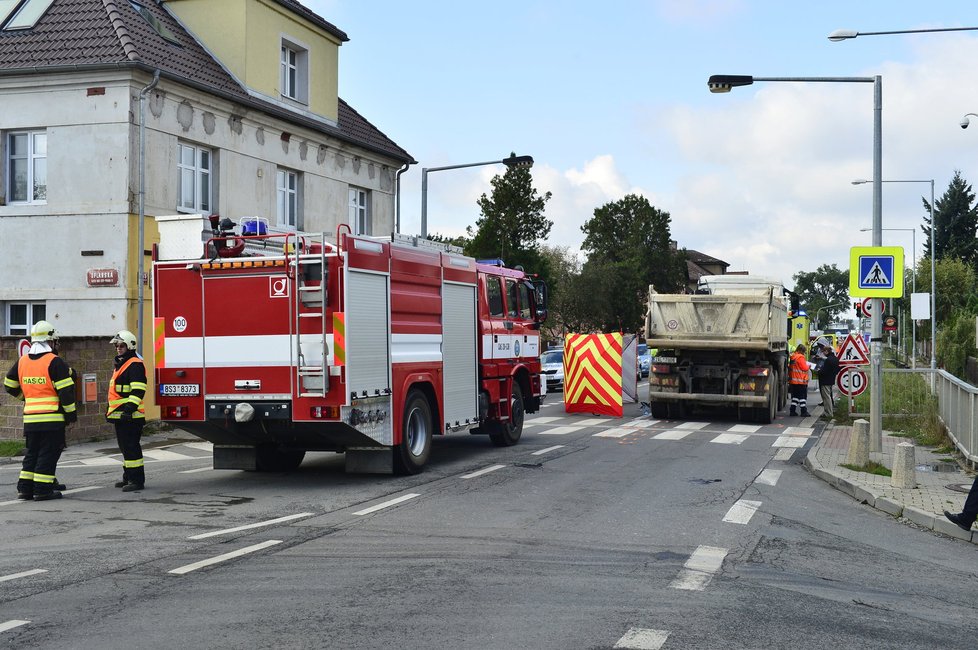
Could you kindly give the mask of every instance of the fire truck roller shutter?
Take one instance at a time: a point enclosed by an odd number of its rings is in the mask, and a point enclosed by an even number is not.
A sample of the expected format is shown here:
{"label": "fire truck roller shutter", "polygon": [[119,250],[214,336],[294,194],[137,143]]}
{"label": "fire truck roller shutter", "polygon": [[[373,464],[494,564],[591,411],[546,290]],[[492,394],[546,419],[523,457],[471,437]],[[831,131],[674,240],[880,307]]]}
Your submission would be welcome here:
{"label": "fire truck roller shutter", "polygon": [[479,411],[478,406],[477,327],[476,322],[477,314],[476,289],[475,285],[466,285],[445,283],[443,287],[443,377],[444,429],[461,428],[468,424],[475,426],[478,422]]}
{"label": "fire truck roller shutter", "polygon": [[[390,333],[389,276],[384,274],[360,272],[350,268],[346,288],[346,320],[347,374],[349,391],[358,395],[369,396],[388,394],[391,385],[390,374]],[[392,432],[388,427],[388,440],[377,440],[382,444],[389,445],[393,444]]]}

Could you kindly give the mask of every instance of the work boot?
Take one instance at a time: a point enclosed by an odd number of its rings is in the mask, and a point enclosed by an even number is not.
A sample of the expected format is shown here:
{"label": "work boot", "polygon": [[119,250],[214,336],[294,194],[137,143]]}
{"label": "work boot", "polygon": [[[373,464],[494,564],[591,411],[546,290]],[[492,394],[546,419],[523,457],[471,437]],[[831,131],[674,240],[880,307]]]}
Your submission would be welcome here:
{"label": "work boot", "polygon": [[122,489],[123,492],[140,491],[144,489],[144,484],[138,483],[127,483]]}
{"label": "work boot", "polygon": [[129,486],[129,481],[125,479],[119,481],[114,484],[114,487],[119,488],[125,488],[128,484]]}
{"label": "work boot", "polygon": [[55,478],[54,482],[52,485],[53,490],[62,491],[67,489],[65,484],[61,483]]}
{"label": "work boot", "polygon": [[793,408],[789,410],[789,416],[791,416],[793,417],[797,415],[796,410]]}
{"label": "work boot", "polygon": [[802,410],[801,415],[803,417],[810,417],[810,413],[806,410]]}
{"label": "work boot", "polygon": [[951,513],[945,510],[943,513],[946,518],[953,523],[954,523],[960,528],[967,532],[971,532],[972,522],[967,521],[963,514],[957,514]]}
{"label": "work boot", "polygon": [[59,499],[63,497],[62,493],[59,491],[50,491],[52,492],[36,494],[32,497],[34,501],[43,501],[48,500]]}
{"label": "work boot", "polygon": [[21,500],[32,500],[34,496],[32,492],[18,492],[17,494],[17,498]]}

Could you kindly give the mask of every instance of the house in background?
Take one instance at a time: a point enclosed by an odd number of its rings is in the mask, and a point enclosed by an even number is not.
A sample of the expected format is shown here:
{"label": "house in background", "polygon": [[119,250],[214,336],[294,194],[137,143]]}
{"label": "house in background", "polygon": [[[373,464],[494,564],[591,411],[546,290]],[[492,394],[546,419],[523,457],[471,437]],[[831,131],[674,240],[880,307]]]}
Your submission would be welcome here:
{"label": "house in background", "polygon": [[692,249],[684,249],[686,254],[688,281],[687,290],[691,293],[695,291],[698,285],[699,278],[705,275],[722,275],[727,273],[729,263]]}
{"label": "house in background", "polygon": [[147,282],[152,245],[158,240],[154,216],[180,213],[267,218],[273,228],[332,233],[343,223],[359,234],[389,234],[394,230],[397,178],[415,160],[338,96],[339,47],[349,39],[344,32],[293,0],[15,0],[0,3],[0,336],[17,337],[3,342],[0,359],[7,367],[17,352],[11,349],[37,319],[51,320],[61,337],[93,338],[92,363],[102,392],[107,381],[104,343],[114,332],[143,323],[143,348],[151,346],[151,288]]}

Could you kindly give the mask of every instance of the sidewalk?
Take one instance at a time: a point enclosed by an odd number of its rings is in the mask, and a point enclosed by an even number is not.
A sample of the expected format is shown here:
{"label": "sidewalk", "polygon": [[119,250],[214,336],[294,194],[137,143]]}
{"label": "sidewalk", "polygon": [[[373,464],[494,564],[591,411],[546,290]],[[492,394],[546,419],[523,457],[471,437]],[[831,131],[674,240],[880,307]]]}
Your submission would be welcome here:
{"label": "sidewalk", "polygon": [[[961,512],[968,492],[974,481],[974,475],[969,475],[956,464],[940,461],[947,458],[947,454],[936,454],[926,448],[914,447],[915,476],[917,487],[913,489],[899,489],[891,486],[890,477],[850,470],[840,465],[846,463],[852,426],[840,426],[829,423],[805,460],[805,465],[815,476],[859,501],[895,516],[904,518],[919,526],[978,545],[978,531],[965,532],[943,516],[944,509],[957,514]],[[913,441],[905,437],[889,436],[885,430],[882,437],[882,452],[869,452],[870,459],[891,468],[896,444]],[[936,466],[950,471],[935,471]]]}

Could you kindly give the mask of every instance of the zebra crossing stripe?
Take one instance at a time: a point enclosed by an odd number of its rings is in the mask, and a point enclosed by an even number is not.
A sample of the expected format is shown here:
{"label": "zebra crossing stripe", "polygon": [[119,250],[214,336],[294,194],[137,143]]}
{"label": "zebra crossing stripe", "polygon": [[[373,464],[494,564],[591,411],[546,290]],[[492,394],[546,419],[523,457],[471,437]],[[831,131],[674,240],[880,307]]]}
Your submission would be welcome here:
{"label": "zebra crossing stripe", "polygon": [[619,427],[594,434],[595,437],[620,438],[636,432],[636,430]]}
{"label": "zebra crossing stripe", "polygon": [[804,437],[793,435],[782,435],[776,439],[772,445],[772,447],[800,448],[804,446],[808,439]]}
{"label": "zebra crossing stripe", "polygon": [[726,444],[735,444],[739,445],[749,438],[747,435],[730,433],[724,433],[717,436],[709,442],[711,443]]}
{"label": "zebra crossing stripe", "polygon": [[775,486],[782,473],[782,470],[764,469],[757,477],[754,482],[759,484]]}
{"label": "zebra crossing stripe", "polygon": [[693,553],[684,565],[683,569],[669,586],[673,588],[687,590],[703,590],[709,583],[714,575],[720,568],[729,549],[701,545]]}
{"label": "zebra crossing stripe", "polygon": [[143,457],[146,458],[158,461],[168,461],[181,460],[196,459],[197,457],[178,453],[162,449],[143,449]]}
{"label": "zebra crossing stripe", "polygon": [[762,504],[760,501],[744,500],[738,500],[728,511],[722,520],[723,522],[741,524],[747,524]]}
{"label": "zebra crossing stripe", "polygon": [[563,427],[558,427],[544,431],[539,432],[539,435],[564,435],[578,431],[585,427],[579,426],[565,426]]}
{"label": "zebra crossing stripe", "polygon": [[618,641],[613,647],[614,649],[635,650],[660,650],[666,641],[671,632],[644,628],[630,628]]}

